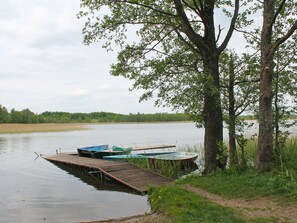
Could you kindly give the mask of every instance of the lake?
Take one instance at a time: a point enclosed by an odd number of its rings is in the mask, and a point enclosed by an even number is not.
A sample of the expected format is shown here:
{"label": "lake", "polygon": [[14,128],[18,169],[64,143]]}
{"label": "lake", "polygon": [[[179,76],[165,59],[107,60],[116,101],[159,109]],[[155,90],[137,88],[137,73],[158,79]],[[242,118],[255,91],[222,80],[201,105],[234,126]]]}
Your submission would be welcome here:
{"label": "lake", "polygon": [[1,187],[0,194],[0,222],[28,222],[32,223],[47,222],[63,223],[70,222],[87,221],[121,217],[145,213],[150,211],[150,207],[147,201],[147,197],[135,194],[124,186],[111,184],[107,182],[103,184],[99,181],[85,173],[75,170],[68,169],[64,170],[36,155],[35,153],[46,155],[54,154],[58,150],[65,152],[76,151],[76,147],[81,147],[102,144],[107,144],[123,146],[144,146],[166,144],[175,144],[179,146],[191,146],[195,144],[202,144],[204,135],[204,129],[197,129],[193,123],[158,123],[154,124],[111,124],[89,125],[89,130],[65,132],[41,133],[15,134],[8,134],[0,135],[0,182]]}
{"label": "lake", "polygon": [[[0,222],[28,222],[33,223],[48,222],[61,223],[98,220],[121,217],[145,213],[151,211],[146,196],[137,195],[126,187],[108,182],[101,183],[98,179],[87,173],[72,169],[59,167],[39,157],[35,153],[46,155],[54,154],[58,150],[65,152],[75,152],[77,147],[89,146],[103,144],[138,147],[165,144],[176,144],[179,148],[196,145],[198,150],[203,143],[204,129],[197,129],[194,123],[165,123],[143,124],[111,124],[89,125],[90,130],[64,132],[11,134],[0,135],[0,198]],[[245,133],[250,136],[257,132],[257,124]],[[296,134],[297,130],[294,126],[290,131]],[[224,131],[224,137],[227,141],[227,131]]]}

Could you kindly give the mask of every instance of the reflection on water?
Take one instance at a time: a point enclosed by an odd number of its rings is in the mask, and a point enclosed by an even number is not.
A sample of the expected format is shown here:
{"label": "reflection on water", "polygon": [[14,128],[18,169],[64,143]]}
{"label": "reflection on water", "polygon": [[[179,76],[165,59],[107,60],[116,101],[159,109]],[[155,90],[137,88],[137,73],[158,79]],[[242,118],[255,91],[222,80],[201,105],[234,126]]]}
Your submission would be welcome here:
{"label": "reflection on water", "polygon": [[119,184],[114,181],[106,179],[102,179],[102,174],[98,171],[92,171],[85,169],[73,166],[58,163],[52,162],[53,164],[72,175],[84,182],[92,186],[98,190],[107,191],[113,191],[124,192],[132,194],[138,194],[133,190],[128,188],[127,186]]}
{"label": "reflection on water", "polygon": [[41,158],[37,158],[35,152],[46,155],[51,154],[60,149],[65,152],[76,151],[77,147],[102,144],[137,146],[145,146],[157,144],[166,144],[189,145],[201,143],[203,138],[203,130],[195,128],[194,123],[168,123],[166,124],[135,124],[91,125],[92,130],[65,132],[13,134],[0,135],[0,204],[0,222],[28,222],[32,223],[49,222],[62,223],[97,220],[140,214],[150,211],[146,196],[136,195],[119,185],[102,184],[96,180],[68,169],[66,171]]}

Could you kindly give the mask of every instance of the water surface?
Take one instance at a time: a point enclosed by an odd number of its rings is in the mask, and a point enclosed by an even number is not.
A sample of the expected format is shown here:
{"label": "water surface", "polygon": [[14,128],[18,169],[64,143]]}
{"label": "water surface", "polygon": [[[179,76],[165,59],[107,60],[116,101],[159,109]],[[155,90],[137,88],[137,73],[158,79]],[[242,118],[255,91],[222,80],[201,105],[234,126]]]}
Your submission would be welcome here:
{"label": "water surface", "polygon": [[146,196],[134,194],[125,187],[106,183],[102,185],[98,180],[88,177],[76,170],[63,169],[37,156],[34,152],[45,155],[54,154],[57,149],[66,152],[75,151],[79,147],[102,144],[129,146],[144,146],[162,144],[169,144],[186,145],[201,144],[203,139],[203,129],[197,129],[193,123],[167,123],[165,124],[116,124],[90,125],[90,130],[66,132],[11,134],[0,135],[0,212],[0,222],[48,222],[63,223],[95,220],[112,218],[145,213],[151,211]]}

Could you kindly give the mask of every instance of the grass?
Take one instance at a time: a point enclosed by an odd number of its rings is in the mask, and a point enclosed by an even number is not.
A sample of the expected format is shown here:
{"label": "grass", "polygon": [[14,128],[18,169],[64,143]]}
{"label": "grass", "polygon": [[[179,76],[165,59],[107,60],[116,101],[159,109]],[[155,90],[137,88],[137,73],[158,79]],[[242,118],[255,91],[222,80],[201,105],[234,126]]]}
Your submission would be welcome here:
{"label": "grass", "polygon": [[189,184],[196,187],[200,187],[205,189],[212,193],[218,194],[223,197],[228,198],[246,198],[269,197],[276,198],[283,201],[297,201],[297,182],[289,176],[284,175],[279,172],[259,173],[250,168],[244,171],[240,170],[234,170],[218,171],[214,173],[210,174],[206,176],[197,176],[193,175],[179,181],[178,183],[183,184]]}
{"label": "grass", "polygon": [[277,198],[278,200],[287,201],[292,201],[297,202],[297,138],[291,138],[286,141],[283,150],[283,166],[280,165],[277,159],[274,160],[273,165],[273,170],[265,173],[259,173],[254,170],[254,166],[256,157],[257,146],[257,142],[254,140],[249,141],[246,148],[246,156],[248,160],[248,167],[236,166],[227,170],[219,170],[206,176],[192,175],[179,181],[180,184],[191,184],[192,186],[199,187],[206,189],[212,193],[218,194],[226,198],[246,198],[269,197]]}
{"label": "grass", "polygon": [[193,174],[181,179],[177,180],[175,185],[172,185],[161,188],[152,188],[149,193],[149,200],[153,211],[164,213],[172,222],[205,222],[209,223],[214,222],[247,222],[251,223],[290,222],[285,219],[274,216],[256,217],[252,217],[244,216],[242,212],[238,212],[234,209],[221,206],[210,201],[198,195],[183,189],[179,186],[185,184],[189,184],[195,187],[203,188],[211,193],[219,195],[227,199],[237,198],[252,199],[263,197],[277,201],[281,204],[285,205],[289,202],[297,203],[297,138],[288,139],[283,149],[283,161],[284,165],[281,167],[276,158],[274,161],[273,170],[265,173],[259,173],[254,170],[256,155],[257,142],[253,140],[248,143],[246,149],[246,157],[248,160],[248,166],[236,166],[226,170],[219,170],[206,176],[199,174]]}
{"label": "grass", "polygon": [[134,158],[133,159],[129,159],[125,160],[127,162],[135,165],[141,168],[147,169],[155,172],[161,175],[171,178],[176,179],[183,175],[188,173],[192,171],[192,169],[190,168],[182,168],[179,164],[175,163],[169,163],[165,161],[159,160],[161,161],[155,161],[153,166],[148,159],[144,159]]}
{"label": "grass", "polygon": [[57,132],[64,131],[83,130],[88,128],[83,125],[84,124],[0,124],[0,134],[13,134],[24,133],[43,132]]}
{"label": "grass", "polygon": [[295,178],[297,178],[297,142],[297,138],[291,138],[286,141],[286,142],[284,150],[284,166],[286,170],[291,172],[295,173]]}
{"label": "grass", "polygon": [[150,190],[149,195],[149,199],[153,211],[158,211],[166,214],[166,215],[171,221],[175,223],[192,222],[205,222],[209,223],[228,222],[237,223],[246,222],[245,218],[241,214],[234,211],[233,209],[220,206],[202,197],[175,186],[168,186],[161,188],[154,188]]}

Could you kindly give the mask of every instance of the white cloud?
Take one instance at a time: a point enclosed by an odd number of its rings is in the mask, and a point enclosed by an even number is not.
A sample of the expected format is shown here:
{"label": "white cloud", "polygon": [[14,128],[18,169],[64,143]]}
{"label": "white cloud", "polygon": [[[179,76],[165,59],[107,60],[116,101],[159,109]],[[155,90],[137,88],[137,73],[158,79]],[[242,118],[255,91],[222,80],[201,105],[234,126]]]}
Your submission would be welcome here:
{"label": "white cloud", "polygon": [[73,96],[85,96],[89,95],[90,91],[89,91],[85,89],[78,89],[68,92],[68,95]]}

